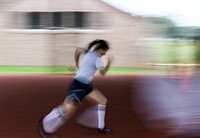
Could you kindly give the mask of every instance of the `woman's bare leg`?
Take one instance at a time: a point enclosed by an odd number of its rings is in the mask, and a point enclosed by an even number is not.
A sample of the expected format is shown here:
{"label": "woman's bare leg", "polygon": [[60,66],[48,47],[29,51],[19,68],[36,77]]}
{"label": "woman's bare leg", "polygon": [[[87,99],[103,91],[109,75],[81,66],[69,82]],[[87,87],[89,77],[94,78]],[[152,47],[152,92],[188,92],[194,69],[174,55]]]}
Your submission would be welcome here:
{"label": "woman's bare leg", "polygon": [[66,98],[62,104],[54,108],[49,114],[44,117],[43,121],[43,125],[45,132],[49,133],[53,133],[69,119],[74,113],[75,112],[78,105],[78,104],[73,97],[69,98]]}
{"label": "woman's bare leg", "polygon": [[97,89],[95,89],[85,97],[85,101],[86,100],[93,103],[102,105],[106,105],[107,101],[107,98]]}
{"label": "woman's bare leg", "polygon": [[108,133],[112,131],[111,130],[110,128],[105,128],[105,119],[106,107],[107,99],[99,90],[95,89],[91,92],[91,93],[86,96],[85,99],[86,100],[93,103],[97,104],[98,120],[98,127],[100,131],[100,132],[104,133]]}

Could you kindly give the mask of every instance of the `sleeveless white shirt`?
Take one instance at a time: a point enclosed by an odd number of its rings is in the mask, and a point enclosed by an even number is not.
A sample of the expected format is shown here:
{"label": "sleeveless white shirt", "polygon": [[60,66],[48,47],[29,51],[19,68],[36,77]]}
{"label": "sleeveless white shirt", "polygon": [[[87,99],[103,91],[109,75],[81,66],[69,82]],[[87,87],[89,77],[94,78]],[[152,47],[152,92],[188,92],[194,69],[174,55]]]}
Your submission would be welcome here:
{"label": "sleeveless white shirt", "polygon": [[101,57],[99,53],[95,51],[90,51],[86,53],[80,63],[79,70],[78,68],[77,75],[76,74],[75,79],[85,84],[89,84],[93,79],[93,77],[97,70],[101,70],[103,66],[103,62],[101,61]]}

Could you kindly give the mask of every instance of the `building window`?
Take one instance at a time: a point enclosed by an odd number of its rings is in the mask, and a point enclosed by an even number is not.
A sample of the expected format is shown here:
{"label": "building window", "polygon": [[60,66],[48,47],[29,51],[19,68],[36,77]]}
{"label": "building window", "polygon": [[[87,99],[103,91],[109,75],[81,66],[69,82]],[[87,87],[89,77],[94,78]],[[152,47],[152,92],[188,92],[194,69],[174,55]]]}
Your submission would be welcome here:
{"label": "building window", "polygon": [[33,12],[31,13],[30,14],[30,28],[33,29],[40,29],[40,13],[38,12]]}
{"label": "building window", "polygon": [[28,16],[28,28],[31,29],[47,29],[52,28],[56,29],[65,28],[76,28],[81,29],[85,28],[90,29],[98,29],[101,19],[99,19],[99,17],[97,13],[89,12],[32,12],[27,14]]}
{"label": "building window", "polygon": [[86,13],[84,12],[64,12],[62,15],[62,20],[63,18],[62,25],[63,27],[72,28],[85,28],[86,26],[86,19],[87,21]]}
{"label": "building window", "polygon": [[50,29],[48,28],[52,27],[52,13],[50,12],[41,12],[40,15],[40,28],[43,29]]}
{"label": "building window", "polygon": [[74,12],[66,12],[62,13],[62,27],[69,28],[74,28],[75,26],[74,27],[75,21],[75,19]]}
{"label": "building window", "polygon": [[75,12],[75,28],[81,28],[85,27],[84,25],[84,21],[85,17],[84,19],[84,13],[82,12]]}
{"label": "building window", "polygon": [[62,13],[60,12],[54,12],[53,15],[53,26],[51,27],[62,27]]}

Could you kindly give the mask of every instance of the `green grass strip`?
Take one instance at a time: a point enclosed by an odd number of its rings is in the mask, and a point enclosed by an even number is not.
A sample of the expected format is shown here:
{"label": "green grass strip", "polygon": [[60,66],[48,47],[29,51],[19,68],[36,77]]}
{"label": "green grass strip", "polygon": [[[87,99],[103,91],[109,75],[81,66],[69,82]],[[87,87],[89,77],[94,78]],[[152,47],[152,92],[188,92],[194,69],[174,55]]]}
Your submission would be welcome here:
{"label": "green grass strip", "polygon": [[[76,72],[74,68],[70,66],[0,66],[0,74],[75,74]],[[164,70],[152,70],[145,68],[127,67],[111,67],[109,71],[108,70],[108,74],[163,74],[167,72]]]}

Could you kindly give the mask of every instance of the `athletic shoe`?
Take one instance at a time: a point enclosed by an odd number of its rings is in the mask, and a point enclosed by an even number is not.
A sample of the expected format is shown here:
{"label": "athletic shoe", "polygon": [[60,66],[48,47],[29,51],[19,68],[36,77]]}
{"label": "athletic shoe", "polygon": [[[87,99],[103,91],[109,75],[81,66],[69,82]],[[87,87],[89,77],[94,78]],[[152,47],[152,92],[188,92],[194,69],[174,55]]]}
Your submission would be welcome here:
{"label": "athletic shoe", "polygon": [[53,133],[47,133],[44,131],[43,124],[42,122],[43,118],[40,118],[38,122],[38,126],[37,127],[40,134],[42,138],[59,138]]}
{"label": "athletic shoe", "polygon": [[98,129],[99,134],[100,133],[102,133],[106,134],[111,132],[112,130],[112,129],[105,126],[103,129]]}

